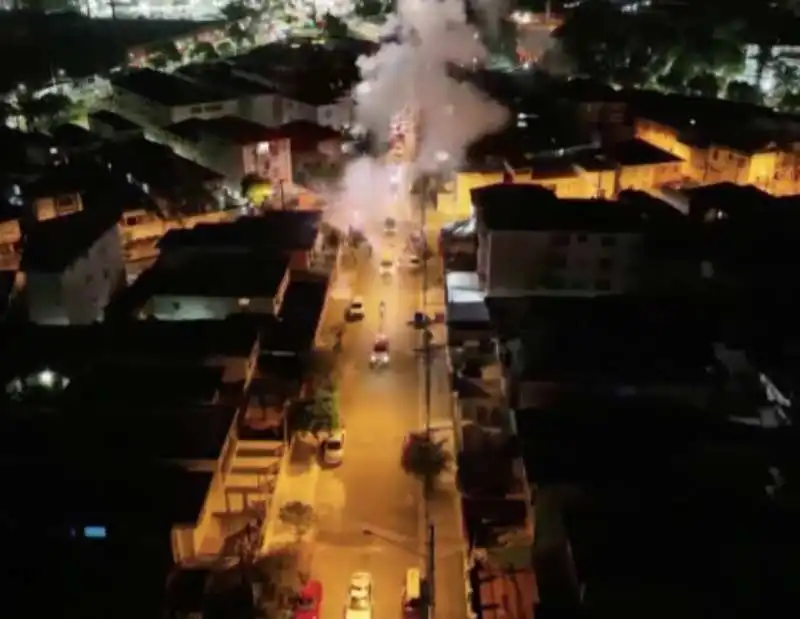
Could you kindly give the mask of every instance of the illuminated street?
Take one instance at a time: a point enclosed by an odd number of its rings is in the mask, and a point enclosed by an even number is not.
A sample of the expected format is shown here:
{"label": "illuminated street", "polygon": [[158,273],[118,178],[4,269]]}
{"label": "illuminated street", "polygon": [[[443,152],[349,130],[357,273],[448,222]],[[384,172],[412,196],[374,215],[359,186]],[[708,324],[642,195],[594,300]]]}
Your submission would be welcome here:
{"label": "illuminated street", "polygon": [[[417,363],[413,351],[414,334],[404,323],[414,314],[419,278],[399,270],[391,281],[382,281],[374,265],[362,261],[354,294],[362,294],[365,301],[366,319],[348,326],[341,363],[341,416],[347,432],[344,464],[337,469],[323,472],[318,488],[317,505],[320,521],[318,542],[312,573],[322,580],[326,591],[322,615],[324,619],[341,617],[348,579],[353,571],[364,570],[372,572],[376,585],[375,616],[395,616],[399,613],[400,595],[406,568],[419,564],[419,534],[421,509],[419,484],[400,469],[400,450],[404,435],[421,425]],[[386,304],[385,332],[392,342],[390,367],[381,370],[369,370],[369,356],[376,335],[380,329],[379,306],[382,299]],[[386,539],[364,535],[364,528],[370,528]],[[394,243],[402,250],[402,238],[399,234]],[[346,304],[340,303],[342,314]]]}

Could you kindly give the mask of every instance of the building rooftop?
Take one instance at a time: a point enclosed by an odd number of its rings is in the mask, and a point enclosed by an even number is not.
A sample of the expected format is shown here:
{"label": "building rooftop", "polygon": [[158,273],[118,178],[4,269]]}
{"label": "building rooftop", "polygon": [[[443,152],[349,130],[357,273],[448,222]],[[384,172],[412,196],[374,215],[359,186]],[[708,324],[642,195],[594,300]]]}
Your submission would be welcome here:
{"label": "building rooftop", "polygon": [[576,231],[621,233],[642,231],[645,221],[641,214],[631,209],[621,209],[616,202],[596,199],[559,199],[549,190],[533,185],[502,183],[471,190],[472,200],[479,221],[492,231]]}
{"label": "building rooftop", "polygon": [[[116,228],[119,216],[115,209],[92,209],[86,208],[82,211],[40,222],[31,227],[23,249],[21,270],[28,272],[61,273],[83,255],[108,231]],[[89,192],[85,192],[83,196],[84,202],[94,200]]]}
{"label": "building rooftop", "polygon": [[134,131],[142,129],[139,125],[117,113],[106,110],[100,110],[89,114],[89,121],[90,125],[94,121],[104,124],[119,132]]}
{"label": "building rooftop", "polygon": [[307,275],[302,279],[293,279],[286,290],[280,312],[281,328],[277,330],[274,337],[265,346],[274,351],[306,352],[312,349],[325,306],[329,282],[327,277]]}
{"label": "building rooftop", "polygon": [[609,295],[605,297],[577,298],[524,298],[510,299],[486,298],[493,324],[501,339],[521,338],[523,347],[521,372],[525,376],[587,383],[608,381],[620,385],[635,385],[641,382],[653,381],[664,384],[677,380],[695,384],[711,384],[716,378],[714,371],[717,365],[712,344],[715,336],[714,316],[698,302],[656,297],[638,297]]}
{"label": "building rooftop", "polygon": [[74,397],[60,404],[38,407],[25,402],[10,406],[0,422],[0,439],[4,446],[4,457],[22,467],[46,464],[64,467],[73,462],[92,462],[111,468],[117,463],[143,463],[167,460],[217,460],[227,440],[237,411],[234,407],[211,405],[188,405],[162,404],[157,401],[146,407],[136,402],[130,403],[120,400],[112,406],[106,401],[95,401],[89,395],[87,400],[80,402]]}
{"label": "building rooftop", "polygon": [[[44,465],[27,464],[30,475],[6,474],[6,502],[4,506],[4,520],[11,519],[26,531],[34,531],[39,526],[46,530],[63,527],[75,530],[75,536],[84,536],[84,526],[105,527],[110,537],[123,528],[134,527],[141,532],[168,535],[171,527],[177,524],[190,524],[196,522],[203,508],[213,472],[186,471],[176,467],[142,465],[134,467],[107,467],[100,460],[91,468],[66,459],[57,466],[59,481],[47,492],[41,492],[41,484],[30,483],[37,475],[48,476],[52,474]],[[34,441],[25,446],[35,452],[35,438],[26,437]],[[47,507],[55,502],[60,508],[54,512]]]}
{"label": "building rooftop", "polygon": [[154,402],[164,406],[169,405],[210,404],[214,402],[222,385],[224,368],[193,365],[186,366],[172,365],[167,370],[163,366],[114,362],[104,362],[94,366],[85,373],[69,377],[70,381],[64,392],[64,397],[68,400],[78,403],[90,400],[102,401],[111,405],[115,402],[122,401],[128,404],[135,402],[145,406]]}
{"label": "building rooftop", "polygon": [[232,68],[228,63],[210,62],[185,65],[177,69],[176,73],[186,76],[201,83],[206,83],[225,90],[250,95],[274,94],[275,89],[271,87],[233,72]]}
{"label": "building rooftop", "polygon": [[160,372],[169,373],[162,366],[195,361],[201,363],[214,357],[234,357],[247,358],[252,354],[258,338],[258,331],[254,325],[231,319],[226,320],[166,321],[126,321],[119,323],[111,321],[91,325],[45,326],[29,324],[0,326],[0,341],[7,347],[13,341],[16,354],[4,357],[0,366],[0,377],[4,383],[15,377],[20,378],[49,368],[69,376],[78,375],[95,365],[117,365],[121,363],[143,363],[162,368]]}
{"label": "building rooftop", "polygon": [[198,141],[207,136],[241,145],[250,145],[274,139],[275,130],[242,118],[229,116],[207,120],[195,119],[190,119],[168,126],[164,130],[189,141]]}
{"label": "building rooftop", "polygon": [[626,166],[647,165],[666,163],[677,163],[682,161],[680,158],[652,145],[645,141],[637,139],[633,139],[615,143],[607,149],[608,157],[620,165]]}
{"label": "building rooftop", "polygon": [[487,431],[476,425],[465,425],[463,429],[463,448],[458,457],[458,477],[460,489],[463,495],[473,498],[481,498],[522,496],[524,492],[524,481],[521,476],[521,471],[516,468],[515,459],[519,456],[520,448],[517,438]]}
{"label": "building rooftop", "polygon": [[147,68],[143,68],[123,74],[112,76],[111,81],[113,86],[140,96],[155,103],[171,107],[192,105],[226,101],[236,99],[239,94],[221,88],[199,83],[183,75],[172,73],[166,73]]}
{"label": "building rooftop", "polygon": [[165,234],[157,245],[163,253],[185,251],[225,251],[271,253],[277,254],[289,251],[312,249],[316,242],[322,213],[316,211],[267,211],[260,217],[241,217],[234,222],[210,225],[201,224],[189,229],[174,229]]}
{"label": "building rooftop", "polygon": [[200,252],[167,258],[163,256],[149,271],[153,274],[144,280],[140,277],[136,283],[143,281],[142,286],[147,286],[152,296],[167,295],[196,297],[261,298],[276,298],[288,276],[289,258],[279,256],[259,256],[243,253],[198,253]]}

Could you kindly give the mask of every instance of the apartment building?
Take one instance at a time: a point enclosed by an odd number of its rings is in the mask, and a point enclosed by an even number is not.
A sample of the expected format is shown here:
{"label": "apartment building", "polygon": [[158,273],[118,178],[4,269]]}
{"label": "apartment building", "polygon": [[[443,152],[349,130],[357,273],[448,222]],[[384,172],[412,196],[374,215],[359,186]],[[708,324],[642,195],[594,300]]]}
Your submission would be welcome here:
{"label": "apartment building", "polygon": [[666,97],[664,101],[640,106],[635,123],[636,137],[681,158],[681,175],[695,184],[709,184],[728,182],[740,185],[753,185],[773,195],[793,195],[800,191],[800,127],[793,121],[760,108],[740,105],[732,108],[730,102],[699,103],[692,100],[670,100]]}
{"label": "apartment building", "polygon": [[622,292],[638,286],[640,279],[639,269],[646,223],[640,212],[606,200],[560,199],[551,191],[532,185],[500,184],[472,190],[478,236],[477,271],[487,296],[512,296],[524,294],[563,295],[598,295]]}
{"label": "apartment building", "polygon": [[[121,240],[118,228],[119,212],[111,205],[99,204],[80,212],[39,222],[30,231],[25,243],[20,270],[24,273],[29,316],[32,322],[48,325],[89,324],[101,319],[109,299],[122,282],[124,275],[124,263]],[[83,202],[106,201],[106,196],[87,193],[83,194]]]}
{"label": "apartment building", "polygon": [[458,219],[470,217],[471,211],[471,190],[503,182],[543,187],[554,192],[559,198],[574,199],[600,198],[613,199],[623,190],[643,190],[679,181],[682,175],[683,162],[679,157],[641,140],[633,139],[613,143],[602,148],[582,148],[553,157],[533,157],[516,165],[504,160],[490,168],[466,169],[455,174],[455,201],[441,201],[441,211],[449,218]]}

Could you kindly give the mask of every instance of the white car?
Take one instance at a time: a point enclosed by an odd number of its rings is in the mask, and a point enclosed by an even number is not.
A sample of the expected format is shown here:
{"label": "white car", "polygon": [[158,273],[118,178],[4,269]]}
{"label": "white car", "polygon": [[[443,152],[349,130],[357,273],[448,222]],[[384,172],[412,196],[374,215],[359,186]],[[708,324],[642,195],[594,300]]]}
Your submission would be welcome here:
{"label": "white car", "polygon": [[383,277],[387,277],[393,274],[395,269],[395,265],[394,261],[388,258],[383,258],[379,264],[379,274]]}
{"label": "white car", "polygon": [[367,572],[357,572],[352,575],[350,582],[345,610],[345,619],[371,619],[372,615],[373,599],[373,586],[371,574]]}
{"label": "white car", "polygon": [[370,367],[383,367],[388,365],[390,359],[388,339],[384,336],[379,336],[375,341],[370,357]]}
{"label": "white car", "polygon": [[341,464],[343,460],[345,435],[343,430],[335,430],[325,441],[323,445],[323,460],[324,464],[333,466]]}
{"label": "white car", "polygon": [[362,297],[359,296],[352,299],[349,306],[347,310],[347,318],[350,320],[360,320],[364,319],[365,315],[364,302]]}

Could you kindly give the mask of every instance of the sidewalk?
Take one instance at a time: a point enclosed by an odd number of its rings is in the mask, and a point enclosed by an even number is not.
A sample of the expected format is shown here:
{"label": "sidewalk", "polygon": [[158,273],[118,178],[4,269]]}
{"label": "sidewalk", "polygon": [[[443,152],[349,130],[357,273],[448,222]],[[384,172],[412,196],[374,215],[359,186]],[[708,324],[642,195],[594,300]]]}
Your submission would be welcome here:
{"label": "sidewalk", "polygon": [[292,446],[292,453],[284,470],[280,473],[264,525],[261,554],[267,554],[276,549],[295,542],[297,538],[295,528],[280,521],[280,513],[282,506],[292,502],[299,502],[314,506],[320,470],[317,460],[317,452],[316,441],[296,438]]}

